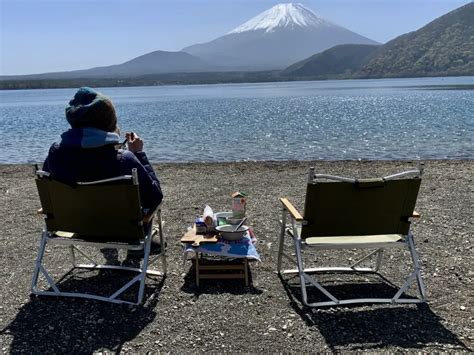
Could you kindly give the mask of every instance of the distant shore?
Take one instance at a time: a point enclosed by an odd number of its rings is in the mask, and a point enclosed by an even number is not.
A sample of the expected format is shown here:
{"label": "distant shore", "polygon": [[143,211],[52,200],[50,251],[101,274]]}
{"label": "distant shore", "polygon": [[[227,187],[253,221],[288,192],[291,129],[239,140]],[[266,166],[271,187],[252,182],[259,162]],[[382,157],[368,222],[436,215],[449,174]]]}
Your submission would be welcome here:
{"label": "distant shore", "polygon": [[[316,349],[335,352],[356,351],[420,352],[469,352],[474,340],[470,315],[472,311],[469,296],[472,292],[472,238],[474,227],[472,209],[474,160],[434,160],[425,162],[425,171],[416,207],[422,218],[413,223],[413,230],[421,262],[428,295],[428,305],[417,307],[410,305],[367,305],[313,310],[302,308],[295,279],[289,279],[292,291],[286,289],[275,273],[279,229],[280,205],[277,198],[288,197],[302,213],[308,168],[313,165],[317,172],[360,177],[384,176],[415,167],[417,162],[397,161],[344,161],[154,164],[164,191],[163,215],[167,240],[168,276],[163,284],[149,279],[145,306],[132,308],[71,299],[29,298],[29,286],[43,221],[35,212],[40,207],[31,165],[0,165],[0,208],[3,230],[0,236],[0,267],[4,272],[0,289],[1,310],[0,329],[6,329],[0,338],[0,348],[7,352],[93,352],[117,349],[127,352],[162,351],[177,353],[190,351],[263,352],[273,349],[286,352],[312,352]],[[258,239],[257,246],[263,262],[251,264],[252,287],[244,288],[241,282],[225,280],[204,282],[198,290],[194,285],[194,274],[189,262],[183,265],[180,237],[207,203],[216,211],[230,209],[231,192],[237,190],[248,192],[248,217]],[[383,271],[385,276],[395,283],[402,283],[401,265],[409,264],[409,255],[396,253],[386,253]],[[48,267],[55,270],[67,264],[65,251],[52,252],[48,250]],[[341,254],[327,252],[322,255],[329,263],[339,261]],[[349,251],[343,257],[360,258]],[[340,279],[336,277],[330,282],[339,283]]]}
{"label": "distant shore", "polygon": [[[150,75],[137,78],[87,78],[65,79],[20,79],[22,78],[10,79],[7,77],[0,78],[0,90],[52,89],[67,88],[75,88],[83,86],[88,86],[97,88],[110,87],[136,87],[178,85],[246,84],[277,82],[312,81],[343,80],[365,80],[388,79],[405,79],[426,78],[449,77],[468,77],[473,75],[460,75],[454,74],[450,75],[446,75],[408,76],[374,77],[337,76],[311,77],[290,77],[280,75],[278,71],[270,71],[268,72],[233,72],[211,73],[182,73]],[[474,90],[474,85],[441,85],[435,86],[418,87],[421,89],[458,90]]]}

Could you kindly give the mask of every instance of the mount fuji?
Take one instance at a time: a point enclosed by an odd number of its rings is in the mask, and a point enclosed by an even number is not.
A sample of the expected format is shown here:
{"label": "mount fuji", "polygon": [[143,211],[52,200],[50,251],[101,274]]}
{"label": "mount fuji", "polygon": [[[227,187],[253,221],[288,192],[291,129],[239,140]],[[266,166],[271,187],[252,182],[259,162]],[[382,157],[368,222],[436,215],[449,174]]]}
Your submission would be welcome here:
{"label": "mount fuji", "polygon": [[224,35],[209,42],[185,47],[182,51],[193,55],[217,66],[231,70],[259,70],[280,69],[331,47],[342,44],[378,44],[378,43],[324,19],[299,3],[286,3],[277,5],[263,12]]}

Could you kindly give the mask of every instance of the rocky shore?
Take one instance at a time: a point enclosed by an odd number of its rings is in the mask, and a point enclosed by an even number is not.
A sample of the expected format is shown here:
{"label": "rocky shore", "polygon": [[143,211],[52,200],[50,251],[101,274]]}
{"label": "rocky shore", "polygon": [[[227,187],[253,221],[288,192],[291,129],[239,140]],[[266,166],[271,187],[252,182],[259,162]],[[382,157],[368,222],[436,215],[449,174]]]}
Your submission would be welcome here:
{"label": "rocky shore", "polygon": [[[302,211],[307,170],[312,165],[319,172],[349,176],[368,177],[388,175],[417,165],[411,162],[274,162],[175,164],[161,164],[155,166],[164,190],[163,216],[167,241],[168,276],[163,282],[160,278],[148,280],[144,306],[115,305],[79,299],[42,298],[30,297],[31,276],[43,224],[36,211],[40,207],[31,167],[26,165],[0,165],[0,207],[2,232],[0,236],[0,353],[48,353],[135,352],[160,351],[173,353],[210,351],[225,352],[406,351],[472,351],[474,315],[472,307],[473,251],[473,191],[474,161],[427,161],[416,209],[422,217],[412,225],[421,261],[429,300],[425,305],[365,305],[348,307],[309,309],[301,306],[296,278],[286,277],[282,280],[275,274],[278,235],[279,197],[287,197]],[[230,193],[237,190],[248,192],[248,215],[258,240],[257,245],[263,261],[251,263],[251,286],[246,288],[241,280],[208,280],[196,289],[191,262],[183,264],[180,237],[206,203],[216,211],[230,209]],[[402,274],[410,264],[409,255],[402,251],[387,253],[383,270],[385,276],[396,284],[400,284]],[[70,287],[85,287],[87,280],[100,282],[107,291],[107,281],[116,278],[107,273],[75,273],[63,281]],[[47,266],[57,278],[68,270],[67,252],[55,247],[47,251]],[[318,260],[333,261],[356,257],[354,252],[344,254],[328,252],[318,256]],[[391,286],[378,279],[371,280],[380,292],[391,291]],[[338,275],[324,279],[329,285],[348,280],[343,276]],[[363,292],[362,288],[353,283],[350,288]]]}

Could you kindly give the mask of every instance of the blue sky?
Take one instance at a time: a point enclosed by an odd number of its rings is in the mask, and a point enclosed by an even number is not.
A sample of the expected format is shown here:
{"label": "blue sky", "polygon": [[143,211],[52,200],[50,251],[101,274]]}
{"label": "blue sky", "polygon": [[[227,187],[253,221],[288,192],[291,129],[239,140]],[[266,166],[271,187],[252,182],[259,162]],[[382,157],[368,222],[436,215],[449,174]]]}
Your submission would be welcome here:
{"label": "blue sky", "polygon": [[[0,75],[39,73],[83,69],[98,66],[117,64],[155,50],[177,51],[188,45],[211,40],[224,34],[261,12],[283,1],[273,0],[0,0]],[[470,2],[470,0],[300,0],[301,3],[326,19],[379,42],[385,42],[401,34],[418,29],[432,20],[458,7]]]}

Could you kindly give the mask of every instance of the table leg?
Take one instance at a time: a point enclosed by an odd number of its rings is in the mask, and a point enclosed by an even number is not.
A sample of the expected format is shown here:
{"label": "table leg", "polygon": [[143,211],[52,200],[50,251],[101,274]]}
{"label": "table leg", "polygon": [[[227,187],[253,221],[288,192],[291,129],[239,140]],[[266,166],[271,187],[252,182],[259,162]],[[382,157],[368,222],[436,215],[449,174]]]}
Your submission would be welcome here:
{"label": "table leg", "polygon": [[196,286],[199,287],[199,281],[200,277],[199,272],[199,254],[200,253],[196,252],[195,257],[195,261],[196,277]]}
{"label": "table leg", "polygon": [[244,258],[244,266],[245,282],[245,286],[249,286],[248,271],[248,259],[246,258]]}

